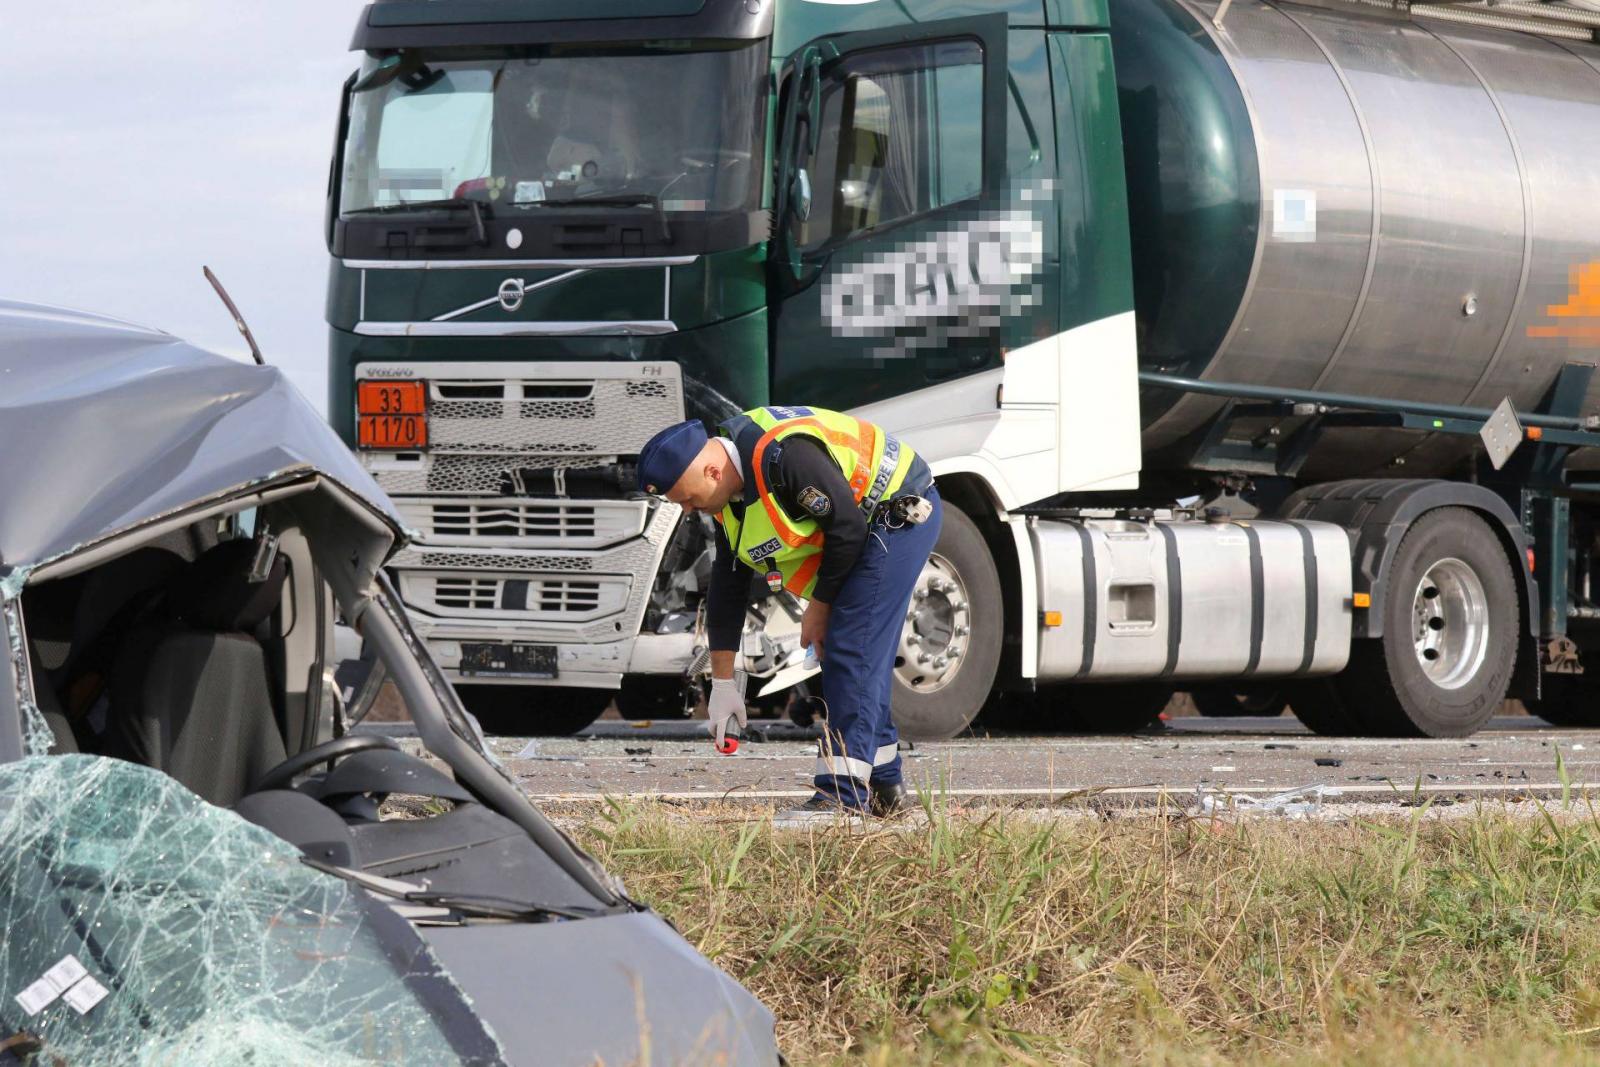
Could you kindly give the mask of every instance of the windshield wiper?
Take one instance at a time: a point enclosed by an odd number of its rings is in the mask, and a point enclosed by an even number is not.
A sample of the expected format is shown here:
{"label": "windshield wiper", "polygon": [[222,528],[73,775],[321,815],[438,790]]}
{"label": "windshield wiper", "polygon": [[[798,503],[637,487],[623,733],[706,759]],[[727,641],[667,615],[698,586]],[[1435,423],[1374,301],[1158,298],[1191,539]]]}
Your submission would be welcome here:
{"label": "windshield wiper", "polygon": [[623,906],[550,905],[492,895],[429,890],[414,884],[316,860],[302,855],[301,862],[307,866],[383,896],[405,903],[446,908],[466,916],[526,921],[535,921],[553,918],[584,919],[624,913],[629,909]]}
{"label": "windshield wiper", "polygon": [[365,215],[388,215],[432,211],[446,211],[465,210],[471,213],[473,234],[477,244],[489,244],[484,220],[492,215],[492,209],[480,200],[462,197],[453,197],[422,201],[405,201],[393,204],[348,210],[343,213],[348,216]]}
{"label": "windshield wiper", "polygon": [[[549,199],[524,203],[517,206],[534,208],[547,207],[559,209],[605,207],[641,207],[651,209],[654,223],[660,232],[652,240],[671,245],[673,239],[671,226],[664,212],[660,198],[650,193],[624,193],[620,194]],[[566,241],[558,240],[557,244],[575,244],[592,245],[596,243],[592,237],[585,235]],[[636,216],[611,216],[612,229],[618,226],[629,225]],[[581,226],[568,229],[585,229]]]}
{"label": "windshield wiper", "polygon": [[490,895],[421,890],[405,893],[404,900],[409,903],[446,908],[474,916],[530,921],[552,918],[583,919],[622,913],[625,909],[571,905],[548,905]]}
{"label": "windshield wiper", "polygon": [[343,214],[353,215],[402,213],[417,210],[439,210],[462,209],[470,210],[476,215],[490,215],[491,211],[488,205],[479,200],[463,197],[453,197],[429,200],[413,201],[401,201],[396,203],[348,210]]}
{"label": "windshield wiper", "polygon": [[656,196],[646,193],[634,193],[587,197],[573,197],[538,200],[519,203],[518,207],[554,207],[558,208],[592,206],[637,206],[652,207],[660,212],[660,201]]}

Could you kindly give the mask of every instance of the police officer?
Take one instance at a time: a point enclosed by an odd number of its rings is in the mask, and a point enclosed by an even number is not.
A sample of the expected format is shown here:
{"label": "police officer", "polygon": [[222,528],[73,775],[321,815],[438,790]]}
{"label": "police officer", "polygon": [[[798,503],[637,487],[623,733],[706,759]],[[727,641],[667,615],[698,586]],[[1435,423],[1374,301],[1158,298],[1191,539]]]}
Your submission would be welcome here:
{"label": "police officer", "polygon": [[670,426],[652,437],[640,454],[638,476],[645,491],[717,519],[716,558],[705,609],[713,679],[708,708],[712,732],[720,744],[731,721],[746,724],[744,696],[734,679],[734,662],[749,601],[752,569],[773,590],[784,589],[808,601],[801,623],[801,643],[819,656],[827,725],[815,774],[816,795],[800,807],[779,814],[780,822],[810,822],[894,811],[907,803],[890,706],[894,660],[912,592],[938,537],[943,511],[927,465],[913,450],[870,422],[818,408],[772,406],[753,409],[726,420],[712,439],[697,419]]}

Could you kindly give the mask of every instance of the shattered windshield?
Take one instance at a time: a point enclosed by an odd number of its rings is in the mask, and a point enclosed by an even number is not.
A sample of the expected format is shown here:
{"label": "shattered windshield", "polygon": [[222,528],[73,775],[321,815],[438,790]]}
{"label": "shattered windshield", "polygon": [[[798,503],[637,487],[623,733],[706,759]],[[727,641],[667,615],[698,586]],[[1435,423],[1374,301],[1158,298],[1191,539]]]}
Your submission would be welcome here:
{"label": "shattered windshield", "polygon": [[1,1041],[14,1053],[36,1050],[38,1063],[236,1063],[246,1049],[252,1062],[337,1064],[499,1063],[502,1054],[461,994],[406,923],[346,883],[306,868],[295,848],[226,810],[212,807],[160,772],[115,759],[56,755],[0,765],[0,973],[5,985]]}
{"label": "shattered windshield", "polygon": [[641,204],[676,213],[748,212],[759,209],[765,108],[766,45],[688,52],[664,42],[660,47],[607,52],[498,55],[467,59],[433,59],[410,53],[380,61],[368,58],[351,101],[339,206],[343,214],[396,208],[408,203],[468,199],[495,210],[530,215],[588,201],[599,207]]}

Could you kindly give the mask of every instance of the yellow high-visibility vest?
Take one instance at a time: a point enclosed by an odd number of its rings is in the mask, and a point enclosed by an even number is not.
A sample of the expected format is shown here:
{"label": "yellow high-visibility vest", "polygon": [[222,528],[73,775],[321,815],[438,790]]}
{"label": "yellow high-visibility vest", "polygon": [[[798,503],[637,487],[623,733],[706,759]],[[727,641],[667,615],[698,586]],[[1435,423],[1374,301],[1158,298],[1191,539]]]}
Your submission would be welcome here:
{"label": "yellow high-visibility vest", "polygon": [[838,465],[850,487],[855,503],[869,517],[880,502],[890,499],[903,484],[915,458],[914,451],[872,423],[844,414],[818,408],[771,406],[749,410],[726,421],[721,428],[740,452],[745,484],[745,506],[742,520],[729,505],[717,517],[737,558],[760,574],[781,573],[783,587],[802,597],[811,597],[820,563],[824,534],[812,517],[788,515],[773,496],[765,476],[764,463],[769,447],[797,434],[818,440]]}

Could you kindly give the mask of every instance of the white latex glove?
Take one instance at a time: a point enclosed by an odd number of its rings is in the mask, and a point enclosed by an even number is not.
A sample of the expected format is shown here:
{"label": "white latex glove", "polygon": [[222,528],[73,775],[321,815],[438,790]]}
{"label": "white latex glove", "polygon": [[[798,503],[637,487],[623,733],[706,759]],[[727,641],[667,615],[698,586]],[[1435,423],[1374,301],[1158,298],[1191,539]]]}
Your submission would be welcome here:
{"label": "white latex glove", "polygon": [[708,723],[710,732],[718,746],[723,743],[730,721],[736,719],[740,734],[747,724],[747,712],[742,690],[736,679],[714,679],[711,684],[711,690],[708,702]]}

